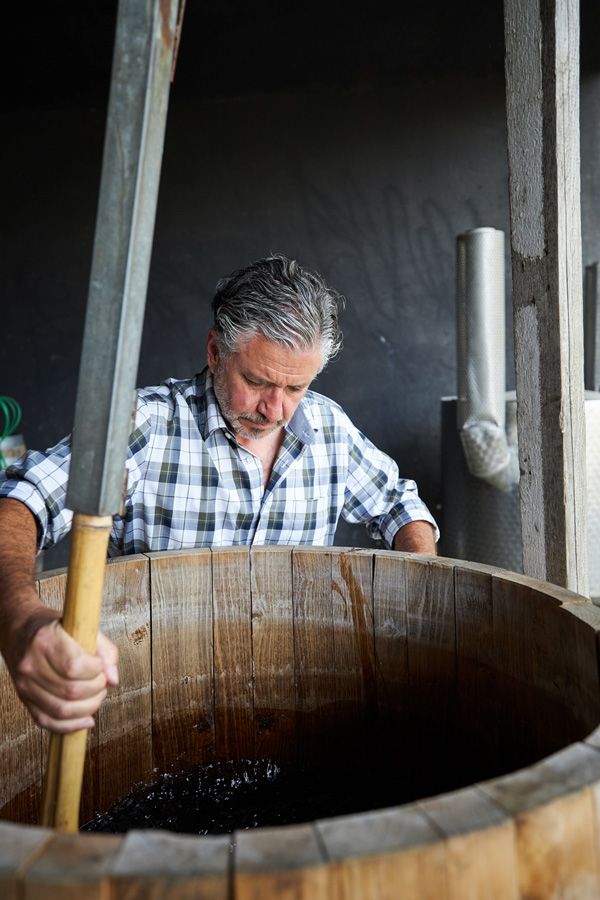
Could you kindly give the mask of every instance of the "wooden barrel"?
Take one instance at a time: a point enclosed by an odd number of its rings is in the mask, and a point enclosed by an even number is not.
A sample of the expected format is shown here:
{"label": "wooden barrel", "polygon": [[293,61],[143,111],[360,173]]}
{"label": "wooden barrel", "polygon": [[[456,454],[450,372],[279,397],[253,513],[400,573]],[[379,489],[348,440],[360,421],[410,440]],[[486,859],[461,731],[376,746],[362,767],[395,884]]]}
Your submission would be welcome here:
{"label": "wooden barrel", "polygon": [[[578,595],[516,574],[454,560],[366,550],[261,547],[188,551],[127,557],[107,565],[102,628],[119,647],[121,683],[106,699],[90,737],[81,821],[106,808],[140,782],[151,780],[153,770],[176,771],[221,760],[262,759],[298,764],[351,755],[366,773],[383,765],[418,766],[428,777],[430,797],[407,804],[288,826],[239,830],[230,835],[200,837],[148,830],[115,835],[93,833],[55,834],[36,826],[48,736],[32,724],[16,697],[5,669],[0,674],[0,766],[0,897],[18,900],[109,898],[244,900],[351,900],[600,897],[598,836],[600,777],[600,692],[598,653],[600,610]],[[52,607],[61,605],[66,574],[49,572],[38,580],[41,597]]]}

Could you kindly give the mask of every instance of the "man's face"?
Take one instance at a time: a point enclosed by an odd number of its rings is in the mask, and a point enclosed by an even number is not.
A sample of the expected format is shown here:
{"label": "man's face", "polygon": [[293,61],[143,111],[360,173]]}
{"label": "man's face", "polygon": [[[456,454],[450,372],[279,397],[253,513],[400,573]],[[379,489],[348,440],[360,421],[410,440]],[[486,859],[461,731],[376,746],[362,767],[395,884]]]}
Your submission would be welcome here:
{"label": "man's face", "polygon": [[224,359],[219,355],[216,333],[210,328],[207,347],[208,364],[213,376],[214,391],[223,415],[232,430],[243,442],[266,438],[289,421],[321,365],[321,349],[289,350],[261,336],[254,336],[236,352]]}

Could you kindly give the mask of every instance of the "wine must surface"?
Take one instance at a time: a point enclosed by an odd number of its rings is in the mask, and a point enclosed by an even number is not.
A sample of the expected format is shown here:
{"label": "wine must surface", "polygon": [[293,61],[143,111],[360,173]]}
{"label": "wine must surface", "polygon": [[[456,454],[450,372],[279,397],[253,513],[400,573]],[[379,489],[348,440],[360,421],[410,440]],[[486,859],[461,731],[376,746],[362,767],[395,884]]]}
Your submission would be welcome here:
{"label": "wine must surface", "polygon": [[83,826],[81,830],[123,833],[131,829],[163,829],[197,835],[229,833],[237,829],[285,825],[406,803],[428,794],[424,784],[405,771],[355,769],[342,762],[322,768],[290,767],[285,769],[268,760],[213,764],[179,776],[159,775],[153,783],[140,786],[109,809]]}

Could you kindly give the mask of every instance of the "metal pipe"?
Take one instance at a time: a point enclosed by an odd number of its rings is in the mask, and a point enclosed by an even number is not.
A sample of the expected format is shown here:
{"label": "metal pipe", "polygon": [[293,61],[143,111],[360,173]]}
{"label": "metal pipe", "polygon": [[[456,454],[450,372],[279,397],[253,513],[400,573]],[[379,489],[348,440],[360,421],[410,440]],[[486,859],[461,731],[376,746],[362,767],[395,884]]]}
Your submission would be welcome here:
{"label": "metal pipe", "polygon": [[505,331],[504,232],[492,228],[476,228],[457,237],[457,380],[458,384],[457,423],[468,467],[472,475],[485,481],[499,490],[506,490],[519,481],[519,467],[516,447],[509,444],[506,433],[505,368]]}

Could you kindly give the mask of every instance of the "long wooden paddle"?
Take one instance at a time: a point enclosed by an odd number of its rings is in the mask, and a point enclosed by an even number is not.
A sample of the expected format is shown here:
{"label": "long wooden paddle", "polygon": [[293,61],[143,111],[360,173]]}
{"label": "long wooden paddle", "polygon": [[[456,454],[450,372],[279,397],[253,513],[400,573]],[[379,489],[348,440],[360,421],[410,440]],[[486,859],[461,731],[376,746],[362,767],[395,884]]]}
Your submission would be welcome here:
{"label": "long wooden paddle", "polygon": [[[131,422],[131,405],[137,372],[158,191],[175,38],[178,0],[120,0],[119,4],[96,229],[72,439],[72,451],[67,506],[75,512],[63,623],[64,628],[90,653],[95,653],[108,540],[113,515],[119,512],[122,501],[127,444]],[[42,824],[64,831],[77,831],[87,730],[70,735],[52,734],[43,796]]]}

